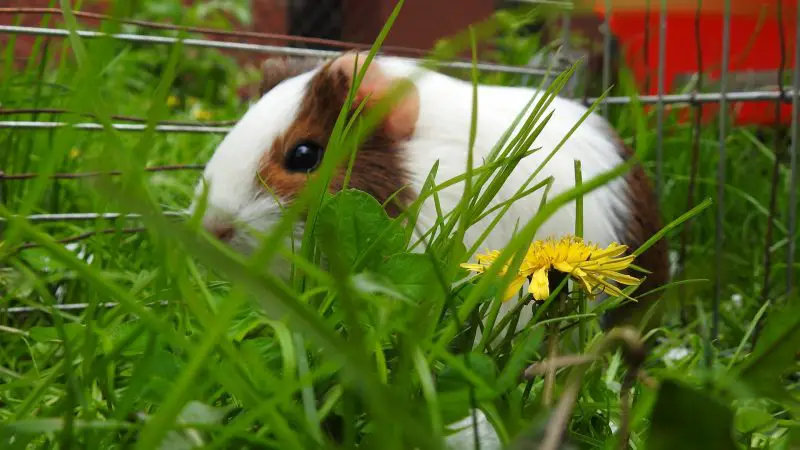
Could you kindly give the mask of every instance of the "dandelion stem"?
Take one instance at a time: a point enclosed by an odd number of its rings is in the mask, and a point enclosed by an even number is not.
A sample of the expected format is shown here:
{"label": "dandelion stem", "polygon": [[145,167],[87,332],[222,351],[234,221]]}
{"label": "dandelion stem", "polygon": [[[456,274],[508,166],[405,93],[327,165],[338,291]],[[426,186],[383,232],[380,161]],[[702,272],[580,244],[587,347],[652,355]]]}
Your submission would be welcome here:
{"label": "dandelion stem", "polygon": [[[584,213],[583,195],[576,197],[576,213],[575,236],[583,239],[584,223],[583,211]],[[588,321],[581,321],[579,324],[579,335],[578,350],[584,349],[588,338]],[[577,290],[579,314],[585,314],[588,309],[587,298],[581,290]],[[581,166],[581,161],[576,159],[574,162],[574,168],[575,186],[580,187],[583,182]]]}
{"label": "dandelion stem", "polygon": [[[556,369],[555,365],[549,365],[545,373],[543,393],[543,405],[549,408],[552,404],[555,387],[555,377]],[[549,330],[548,341],[548,360],[555,361],[558,357],[559,332],[561,327],[555,321],[548,326]],[[550,286],[551,292],[555,291],[568,275],[558,271],[551,271],[548,275],[548,281]],[[564,288],[556,294],[555,301],[555,316],[561,315],[565,303],[567,290]],[[552,318],[553,314],[548,310],[547,317]]]}

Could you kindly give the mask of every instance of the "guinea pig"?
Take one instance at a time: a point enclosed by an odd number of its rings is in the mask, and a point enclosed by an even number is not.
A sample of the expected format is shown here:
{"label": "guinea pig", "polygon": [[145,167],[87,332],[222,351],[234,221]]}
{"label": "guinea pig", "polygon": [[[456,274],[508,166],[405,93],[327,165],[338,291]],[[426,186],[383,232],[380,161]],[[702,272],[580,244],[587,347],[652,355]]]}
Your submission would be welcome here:
{"label": "guinea pig", "polygon": [[[352,84],[355,64],[360,68],[366,55],[348,52],[328,61],[295,66],[290,62],[271,62],[262,95],[224,138],[208,162],[196,192],[198,199],[206,182],[208,203],[202,223],[209,232],[241,252],[250,251],[258,242],[246,229],[266,231],[280,218],[283,205],[295,198],[324,158],[327,142]],[[384,96],[396,80],[409,80],[411,88],[398,100],[356,154],[349,186],[369,193],[382,204],[399,190],[398,204],[408,204],[422,188],[434,164],[439,163],[436,184],[466,172],[473,104],[473,84],[420,66],[413,60],[380,56],[371,62],[355,95],[356,103],[367,98],[367,109]],[[642,167],[637,165],[630,171],[584,197],[584,238],[603,247],[618,242],[635,250],[662,227],[653,189]],[[625,162],[633,154],[601,116],[591,113],[541,171],[535,183],[552,176],[549,198],[574,186],[574,160],[581,160],[583,180],[588,180]],[[530,87],[477,86],[477,132],[474,143],[474,162],[478,167],[538,92]],[[497,194],[493,204],[509,200],[588,109],[574,100],[558,97],[551,104],[552,116],[531,147],[541,149],[523,158]],[[499,250],[511,239],[518,226],[529,221],[539,209],[544,192],[539,191],[513,204],[481,246]],[[636,259],[636,264],[650,272],[638,292],[647,292],[665,284],[669,277],[669,262],[664,238]],[[574,202],[563,206],[537,230],[537,239],[574,232],[576,213]],[[657,299],[653,295],[610,311],[607,324],[630,323]],[[461,182],[438,193],[441,210],[447,213],[461,201],[464,187]],[[437,211],[432,199],[422,204],[418,224],[424,230],[436,223]],[[463,238],[468,248],[477,240],[495,216],[491,214],[469,228]],[[331,191],[342,189],[345,167],[331,180]],[[390,202],[387,212],[394,216],[399,212]]]}

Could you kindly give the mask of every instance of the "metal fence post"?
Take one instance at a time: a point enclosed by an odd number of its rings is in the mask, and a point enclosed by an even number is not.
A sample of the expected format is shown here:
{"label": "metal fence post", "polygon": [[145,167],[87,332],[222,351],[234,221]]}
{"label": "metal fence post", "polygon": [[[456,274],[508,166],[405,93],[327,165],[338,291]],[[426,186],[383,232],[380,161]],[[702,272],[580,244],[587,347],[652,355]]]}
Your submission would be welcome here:
{"label": "metal fence post", "polygon": [[731,0],[725,0],[722,37],[722,64],[720,78],[720,89],[721,93],[719,123],[719,146],[717,176],[716,223],[715,238],[716,282],[713,309],[711,336],[712,341],[717,339],[719,331],[719,308],[723,290],[725,274],[723,253],[724,235],[724,188],[726,176],[726,149],[728,102],[726,96],[729,65],[730,41]]}

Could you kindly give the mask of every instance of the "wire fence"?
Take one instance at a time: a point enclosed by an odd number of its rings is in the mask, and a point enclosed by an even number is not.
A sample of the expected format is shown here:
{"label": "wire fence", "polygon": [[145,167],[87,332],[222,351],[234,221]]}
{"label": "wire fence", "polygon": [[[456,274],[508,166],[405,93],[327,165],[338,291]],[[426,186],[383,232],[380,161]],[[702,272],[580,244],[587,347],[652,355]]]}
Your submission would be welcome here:
{"label": "wire fence", "polygon": [[[776,120],[780,119],[780,105],[791,104],[791,140],[788,150],[789,192],[788,209],[785,213],[787,224],[786,294],[790,294],[795,288],[794,271],[797,241],[798,144],[800,136],[800,8],[794,17],[785,18],[779,5],[777,13],[781,27],[778,45],[784,50],[788,39],[783,26],[786,19],[794,22],[796,32],[791,87],[779,77],[770,89],[730,91],[729,82],[731,18],[731,0],[724,0],[723,29],[720,37],[722,62],[717,92],[702,92],[705,83],[701,41],[701,0],[697,2],[694,25],[697,59],[697,78],[692,92],[668,95],[666,83],[668,28],[667,0],[660,0],[656,9],[659,15],[657,31],[644,26],[642,50],[645,62],[649,60],[651,34],[658,34],[656,92],[635,97],[613,96],[602,99],[601,114],[609,115],[609,106],[636,103],[656,106],[656,170],[655,179],[656,191],[661,194],[664,188],[664,141],[666,113],[672,108],[685,108],[694,113],[687,209],[694,206],[700,146],[701,106],[718,103],[720,111],[726,112],[731,104],[768,101],[776,104]],[[318,28],[316,33],[295,29],[289,34],[247,32],[181,27],[165,24],[131,20],[126,22],[147,28],[190,31],[217,38],[189,38],[180,40],[184,46],[277,55],[323,58],[334,57],[341,49],[364,48],[364,45],[335,39],[341,34],[341,17],[327,17],[322,14],[307,24],[310,29]],[[728,151],[726,145],[730,130],[728,114],[719,114],[717,147],[715,260],[716,269],[714,311],[712,337],[718,333],[719,303],[726,280],[723,255],[726,202],[725,189]],[[232,122],[160,122],[154,129],[162,133],[224,134],[230,130]],[[35,130],[71,127],[87,131],[103,131],[104,126],[90,121],[74,124],[57,121],[36,121],[0,120],[0,129]],[[102,219],[135,221],[138,216],[120,213],[65,213],[61,214],[40,214],[27,217],[32,222],[88,221]],[[611,85],[613,36],[609,19],[612,15],[611,0],[604,0],[602,86]],[[98,31],[82,30],[77,33],[88,40],[106,36],[124,42],[154,45],[174,45],[179,38],[128,33],[106,35]],[[0,24],[0,35],[30,35],[64,39],[69,33],[63,29]],[[524,75],[540,77],[549,73],[546,67],[514,66],[481,62],[477,68],[482,71]],[[113,129],[128,132],[140,132],[148,129],[142,118],[116,116]],[[772,244],[772,219],[783,213],[776,210],[777,180],[773,184],[765,245],[767,262]],[[60,14],[61,10],[50,8],[0,8],[0,14]],[[569,39],[574,23],[570,12],[566,11],[561,18],[562,50],[569,50]],[[147,167],[148,172],[202,170],[203,166],[197,163]],[[120,173],[83,172],[51,174],[49,178],[61,180],[79,179]],[[36,173],[0,173],[0,183],[28,180],[38,177]],[[686,256],[690,227],[688,223],[681,232],[679,254],[679,272]],[[35,113],[64,114],[68,111],[47,109],[9,110],[0,109],[0,116],[19,113]],[[420,49],[387,47],[394,54],[413,59],[421,56]],[[441,68],[468,69],[473,65],[470,61],[454,60],[441,63]],[[61,242],[71,242],[112,231],[101,230],[65,239]],[[3,310],[7,313],[35,312],[40,307],[16,307]],[[223,38],[285,43],[281,45],[224,41]],[[95,20],[108,19],[101,14],[78,12],[80,18]],[[764,267],[764,286],[769,285],[772,267]],[[292,8],[308,9],[307,1],[290,2]],[[56,305],[56,309],[73,310],[81,309],[80,305]],[[781,52],[780,69],[786,68],[786,52]],[[645,20],[651,17],[651,2],[646,2]],[[582,99],[585,104],[594,103],[598,98],[588,97]],[[128,232],[140,232],[141,228],[124,228]],[[645,91],[649,91],[649,73],[645,82]],[[775,165],[780,164],[776,147]],[[783,77],[783,69],[777,75]]]}

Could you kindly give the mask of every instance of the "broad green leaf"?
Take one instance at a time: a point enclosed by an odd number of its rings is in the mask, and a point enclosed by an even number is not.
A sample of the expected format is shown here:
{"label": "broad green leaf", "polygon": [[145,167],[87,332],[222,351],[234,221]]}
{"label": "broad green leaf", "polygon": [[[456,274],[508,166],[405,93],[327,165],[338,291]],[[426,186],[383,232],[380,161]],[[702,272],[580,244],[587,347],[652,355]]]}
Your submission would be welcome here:
{"label": "broad green leaf", "polygon": [[400,226],[392,226],[393,222],[388,216],[378,201],[368,194],[357,190],[344,190],[335,195],[323,205],[318,218],[316,236],[322,249],[336,248],[336,261],[353,266],[358,262],[368,267],[384,258],[402,250],[404,245],[404,235]]}
{"label": "broad green leaf", "polygon": [[[438,375],[436,379],[436,385],[438,393],[438,399],[443,420],[449,423],[464,418],[471,408],[473,399],[476,403],[486,400],[493,400],[496,396],[493,388],[496,384],[497,374],[496,365],[490,356],[478,353],[470,353],[453,357],[453,364],[458,364],[458,368],[448,364]],[[489,389],[472,386],[468,378],[467,373],[483,382]],[[473,389],[473,398],[471,398],[470,389]]]}
{"label": "broad green leaf", "polygon": [[651,418],[651,428],[646,447],[649,450],[733,450],[737,448],[732,438],[733,428],[733,413],[727,406],[708,396],[702,391],[691,388],[672,380],[664,380],[661,385]]}
{"label": "broad green leaf", "polygon": [[[489,386],[493,386],[497,378],[497,369],[494,360],[489,356],[485,354],[475,353],[470,353],[464,356],[457,356],[458,360],[463,363],[464,367],[484,381]],[[468,386],[468,382],[464,377],[460,370],[447,365],[440,373],[437,379],[437,387],[440,392],[450,391],[460,389]]]}
{"label": "broad green leaf", "polygon": [[736,412],[735,421],[736,430],[741,433],[746,434],[754,432],[775,422],[774,417],[765,410],[753,407],[743,407]]}
{"label": "broad green leaf", "polygon": [[773,310],[768,317],[767,322],[752,354],[740,364],[737,371],[740,378],[747,383],[755,391],[779,401],[786,401],[789,399],[780,377],[791,367],[795,365],[800,341],[800,304],[795,304],[780,310]]}
{"label": "broad green leaf", "polygon": [[390,281],[399,292],[413,300],[422,300],[436,293],[430,289],[437,289],[431,285],[436,281],[434,269],[430,258],[423,254],[398,253],[392,256],[376,267],[376,272]]}

